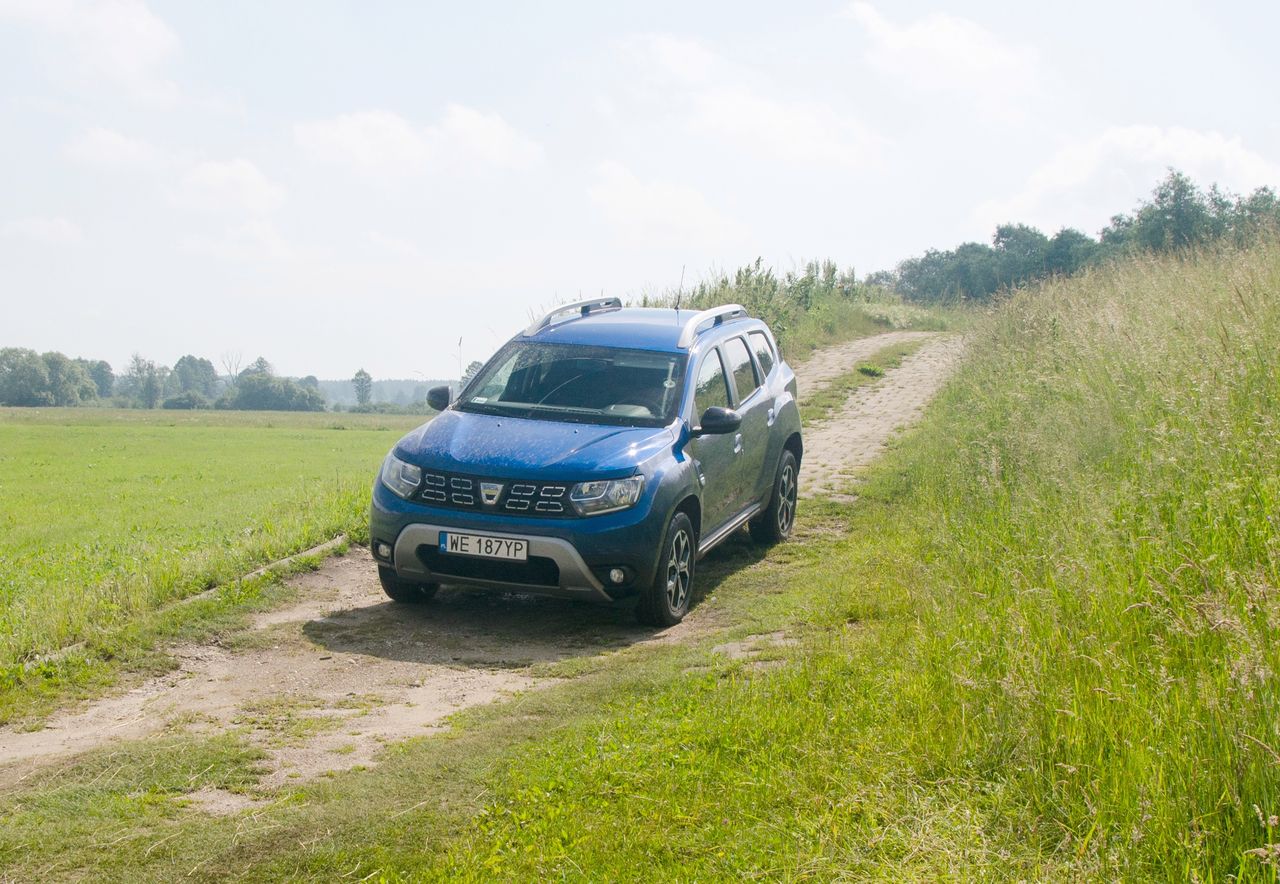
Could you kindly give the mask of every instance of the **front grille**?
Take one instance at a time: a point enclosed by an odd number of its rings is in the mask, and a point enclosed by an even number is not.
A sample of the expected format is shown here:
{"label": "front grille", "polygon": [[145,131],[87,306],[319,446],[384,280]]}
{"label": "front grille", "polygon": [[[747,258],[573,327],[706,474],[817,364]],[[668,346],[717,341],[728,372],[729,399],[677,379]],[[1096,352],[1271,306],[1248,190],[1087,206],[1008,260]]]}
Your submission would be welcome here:
{"label": "front grille", "polygon": [[443,578],[454,577],[496,581],[538,587],[558,587],[560,574],[558,565],[549,557],[531,556],[524,562],[494,560],[441,553],[435,546],[423,545],[417,548],[417,556],[433,575]]}
{"label": "front grille", "polygon": [[[562,483],[550,483],[520,480],[492,479],[475,476],[424,471],[418,498],[426,503],[473,511],[506,513],[547,517],[565,517],[573,514],[568,499],[569,485]],[[496,485],[501,489],[493,503],[485,503],[486,485],[491,488]]]}

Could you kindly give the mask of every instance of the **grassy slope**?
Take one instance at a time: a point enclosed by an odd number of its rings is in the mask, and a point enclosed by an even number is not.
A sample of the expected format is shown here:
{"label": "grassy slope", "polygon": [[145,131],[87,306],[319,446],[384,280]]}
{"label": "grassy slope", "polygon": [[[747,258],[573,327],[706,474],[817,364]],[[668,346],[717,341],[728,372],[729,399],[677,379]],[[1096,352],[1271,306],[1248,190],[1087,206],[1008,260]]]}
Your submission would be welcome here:
{"label": "grassy slope", "polygon": [[[7,409],[0,412],[0,698],[0,718],[22,703],[21,695],[75,680],[98,659],[130,653],[129,639],[161,604],[234,578],[269,560],[312,546],[345,531],[363,534],[366,519],[368,484],[380,458],[399,435],[422,419],[414,417],[223,413],[183,414],[86,409]],[[78,642],[88,643],[85,650],[58,664],[34,663],[41,655]]]}
{"label": "grassy slope", "polygon": [[852,521],[852,534],[787,582],[807,638],[782,669],[745,678],[689,675],[610,717],[591,720],[502,769],[483,815],[436,870],[474,874],[665,877],[938,875],[1272,878],[1251,852],[1280,839],[1269,817],[1280,811],[1277,696],[1280,559],[1280,247],[1190,261],[1145,261],[1022,295],[974,333],[971,359],[911,441],[876,472]]}

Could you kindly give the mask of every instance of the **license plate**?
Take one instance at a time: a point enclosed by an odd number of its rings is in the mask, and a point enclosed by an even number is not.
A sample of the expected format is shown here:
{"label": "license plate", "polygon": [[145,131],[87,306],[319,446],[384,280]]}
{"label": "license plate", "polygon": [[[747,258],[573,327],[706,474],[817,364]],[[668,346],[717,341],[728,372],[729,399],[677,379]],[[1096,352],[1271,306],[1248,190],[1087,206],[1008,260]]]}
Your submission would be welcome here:
{"label": "license plate", "polygon": [[526,561],[528,554],[528,541],[524,539],[501,538],[492,536],[440,531],[439,536],[439,551],[444,553],[514,561]]}

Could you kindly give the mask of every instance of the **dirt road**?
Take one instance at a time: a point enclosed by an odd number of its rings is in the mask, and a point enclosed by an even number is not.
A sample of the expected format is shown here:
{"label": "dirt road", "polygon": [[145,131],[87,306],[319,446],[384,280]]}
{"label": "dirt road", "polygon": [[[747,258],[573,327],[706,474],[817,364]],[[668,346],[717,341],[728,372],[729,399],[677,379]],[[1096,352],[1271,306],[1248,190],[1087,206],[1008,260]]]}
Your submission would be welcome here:
{"label": "dirt road", "polygon": [[[358,549],[292,579],[301,601],[260,616],[230,648],[212,643],[173,648],[177,668],[134,689],[55,715],[41,731],[0,730],[0,788],[16,785],[42,766],[121,740],[142,738],[176,726],[209,733],[236,727],[267,753],[266,771],[256,791],[266,797],[279,785],[331,771],[375,764],[384,744],[438,730],[453,712],[548,683],[535,664],[598,654],[636,642],[676,640],[707,629],[697,609],[679,626],[662,632],[636,626],[630,610],[519,595],[497,595],[445,587],[431,604],[418,607],[393,605],[384,598],[368,553]],[[808,429],[802,482],[808,495],[833,492],[850,472],[872,460],[890,435],[914,418],[942,382],[961,350],[956,338],[897,331],[818,352],[797,370],[802,395],[822,387],[879,349],[904,340],[934,337],[877,384],[859,389],[832,418]],[[193,798],[210,813],[234,813],[257,802],[255,797],[205,789]]]}

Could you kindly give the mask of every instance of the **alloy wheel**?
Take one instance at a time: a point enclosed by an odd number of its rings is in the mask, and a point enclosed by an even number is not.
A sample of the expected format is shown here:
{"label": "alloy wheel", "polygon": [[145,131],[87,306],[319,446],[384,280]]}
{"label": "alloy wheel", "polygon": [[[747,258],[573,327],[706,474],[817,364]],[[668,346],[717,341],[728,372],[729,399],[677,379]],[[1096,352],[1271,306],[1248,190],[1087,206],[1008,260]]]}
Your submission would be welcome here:
{"label": "alloy wheel", "polygon": [[691,581],[692,544],[689,534],[682,527],[672,536],[669,561],[667,567],[667,582],[666,591],[669,608],[674,612],[682,610],[687,600]]}

